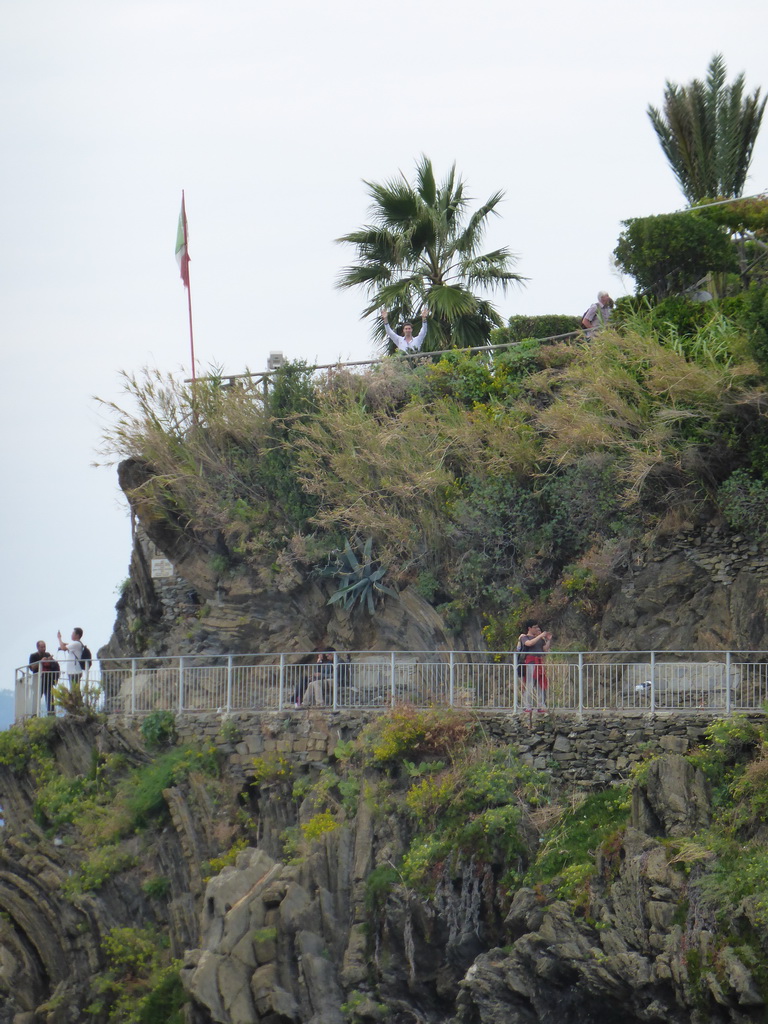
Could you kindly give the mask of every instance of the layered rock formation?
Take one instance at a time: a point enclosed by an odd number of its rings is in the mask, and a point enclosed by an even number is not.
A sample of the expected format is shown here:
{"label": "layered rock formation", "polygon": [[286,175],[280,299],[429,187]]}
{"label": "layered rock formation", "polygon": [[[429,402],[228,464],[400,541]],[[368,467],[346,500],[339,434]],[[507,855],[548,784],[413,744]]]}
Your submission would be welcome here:
{"label": "layered rock formation", "polygon": [[610,851],[597,854],[598,873],[585,914],[575,915],[566,903],[545,901],[529,888],[517,892],[505,921],[513,948],[492,950],[478,957],[462,982],[455,1024],[491,1024],[503,1020],[516,1024],[550,1020],[606,1022],[624,1021],[669,1022],[763,1020],[766,1004],[748,967],[732,951],[728,951],[725,985],[712,974],[700,980],[690,968],[694,956],[701,960],[712,946],[714,922],[698,920],[695,905],[689,904],[689,878],[681,864],[671,863],[663,838],[690,835],[709,823],[710,811],[704,780],[680,755],[669,755],[653,764],[644,785],[634,793],[632,824]]}
{"label": "layered rock formation", "polygon": [[[668,844],[699,833],[713,818],[704,776],[679,754],[701,735],[702,723],[675,722],[668,736],[661,721],[639,716],[622,744],[629,763],[650,749],[659,753],[634,791],[630,825],[595,851],[597,869],[584,902],[559,898],[557,885],[517,889],[509,903],[499,881],[508,865],[459,858],[439,876],[430,895],[401,885],[396,870],[412,834],[413,823],[392,790],[385,814],[363,786],[353,809],[337,813],[333,828],[311,841],[293,862],[285,858],[285,830],[312,821],[318,808],[312,796],[297,802],[275,778],[250,787],[254,752],[282,759],[296,776],[318,780],[339,740],[349,740],[365,719],[319,714],[286,720],[273,715],[240,720],[224,734],[212,720],[206,742],[216,741],[226,766],[214,793],[195,776],[166,790],[167,821],[125,841],[119,852],[131,855],[125,867],[103,884],[75,896],[65,887],[89,846],[73,829],[47,835],[35,823],[33,782],[10,765],[0,766],[0,796],[7,817],[0,844],[0,1023],[5,1024],[63,1024],[80,1020],[93,999],[93,983],[106,969],[104,938],[114,928],[148,926],[166,932],[172,953],[181,958],[189,1024],[342,1024],[375,1020],[405,1024],[510,1024],[672,1021],[687,1024],[765,1020],[764,981],[760,960],[724,940],[699,898],[689,868]],[[623,774],[609,754],[620,745],[608,725],[589,744],[588,731],[566,721],[515,726],[501,717],[485,720],[485,735],[502,745],[518,739],[530,764],[567,755],[565,740],[582,750],[572,768],[572,782],[597,789]],[[61,776],[86,775],[93,752],[118,752],[131,762],[148,759],[140,738],[128,725],[84,723],[69,719],[57,723],[52,743]],[[229,849],[241,811],[249,815],[251,843],[206,883],[203,863]],[[757,902],[740,910],[760,945],[763,929]],[[165,896],[148,896],[142,883],[161,874],[168,882]],[[539,833],[529,824],[523,836],[532,858]],[[368,770],[367,789],[386,780],[386,774]],[[96,1023],[108,1020],[105,1010],[90,1013]]]}

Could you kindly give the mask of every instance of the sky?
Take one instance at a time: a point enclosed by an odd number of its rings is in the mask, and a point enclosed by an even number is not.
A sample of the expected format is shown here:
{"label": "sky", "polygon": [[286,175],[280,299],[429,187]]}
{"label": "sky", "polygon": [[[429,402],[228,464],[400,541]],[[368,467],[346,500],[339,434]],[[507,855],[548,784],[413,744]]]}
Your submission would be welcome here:
{"label": "sky", "polygon": [[[528,283],[496,298],[501,314],[582,314],[601,288],[621,296],[634,288],[612,268],[611,255],[624,219],[678,210],[685,204],[645,114],[649,103],[661,105],[665,80],[682,83],[704,76],[713,53],[723,52],[731,79],[744,70],[749,88],[768,87],[764,53],[768,11],[764,0],[628,3],[624,0],[534,3],[511,0],[391,0],[386,5],[347,0],[264,2],[257,0],[6,0],[0,44],[0,323],[4,368],[0,406],[4,492],[0,523],[2,612],[6,635],[0,667],[0,689],[13,686],[13,673],[42,638],[55,647],[57,630],[81,626],[93,652],[110,638],[117,592],[130,564],[130,523],[113,466],[94,466],[111,418],[93,397],[122,403],[120,372],[149,368],[190,376],[187,300],[173,253],[182,190],[186,191],[197,373],[217,367],[228,373],[265,369],[270,350],[314,363],[374,356],[361,294],[335,289],[335,279],[354,254],[333,240],[368,222],[365,183],[411,174],[421,153],[431,158],[441,178],[455,162],[477,204],[501,188],[506,194],[486,237],[487,249],[508,245]],[[768,190],[768,123],[758,141],[745,194]]]}

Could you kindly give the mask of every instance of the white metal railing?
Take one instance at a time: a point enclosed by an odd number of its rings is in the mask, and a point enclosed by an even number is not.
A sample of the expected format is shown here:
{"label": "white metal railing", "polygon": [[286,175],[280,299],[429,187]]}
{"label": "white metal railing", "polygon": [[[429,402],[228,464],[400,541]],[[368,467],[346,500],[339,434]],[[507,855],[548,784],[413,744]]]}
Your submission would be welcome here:
{"label": "white metal railing", "polygon": [[[682,709],[720,714],[761,710],[768,701],[768,651],[583,652],[550,652],[544,659],[545,682],[536,666],[522,663],[517,653],[450,651],[426,652],[337,652],[321,677],[313,653],[191,655],[163,658],[135,658],[94,661],[87,680],[101,688],[98,709],[110,714],[145,714],[158,709],[226,714],[243,711],[296,709],[310,704],[333,708],[383,708],[402,701],[419,707],[450,706],[486,710],[546,710],[585,713],[612,711],[672,711]],[[40,677],[24,665],[16,670],[16,720],[41,711]]]}

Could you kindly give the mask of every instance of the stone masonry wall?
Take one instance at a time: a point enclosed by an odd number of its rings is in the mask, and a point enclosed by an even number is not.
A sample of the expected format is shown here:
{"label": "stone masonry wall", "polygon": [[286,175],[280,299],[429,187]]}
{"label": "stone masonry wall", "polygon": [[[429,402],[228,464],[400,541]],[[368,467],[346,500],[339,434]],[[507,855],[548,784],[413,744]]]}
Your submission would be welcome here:
{"label": "stone masonry wall", "polygon": [[[493,744],[515,746],[526,764],[556,773],[563,781],[589,790],[625,781],[633,765],[652,754],[687,752],[701,742],[711,718],[701,714],[674,712],[581,717],[564,713],[541,715],[482,714],[476,719]],[[310,710],[233,714],[227,718],[213,714],[189,714],[176,718],[180,741],[212,743],[227,757],[233,774],[245,781],[250,776],[253,758],[277,756],[308,766],[328,760],[339,740],[352,740],[376,712]],[[141,726],[141,718],[125,718],[122,723],[135,729]]]}

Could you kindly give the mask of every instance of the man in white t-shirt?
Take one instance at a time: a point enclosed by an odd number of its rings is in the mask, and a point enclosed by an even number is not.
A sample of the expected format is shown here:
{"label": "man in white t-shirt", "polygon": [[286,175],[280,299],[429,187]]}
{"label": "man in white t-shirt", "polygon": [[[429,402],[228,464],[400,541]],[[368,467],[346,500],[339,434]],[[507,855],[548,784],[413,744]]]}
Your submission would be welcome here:
{"label": "man in white t-shirt", "polygon": [[420,350],[427,333],[427,322],[428,310],[425,305],[421,310],[422,327],[418,335],[414,337],[412,325],[408,321],[404,323],[402,336],[392,330],[388,323],[388,310],[382,307],[381,314],[386,335],[396,348],[405,353],[416,352]]}
{"label": "man in white t-shirt", "polygon": [[84,648],[82,641],[83,632],[82,628],[76,627],[72,630],[71,639],[68,643],[63,641],[61,631],[57,633],[59,644],[59,650],[66,651],[66,658],[62,659],[64,663],[63,667],[67,674],[71,689],[78,689],[83,670],[81,662]]}

